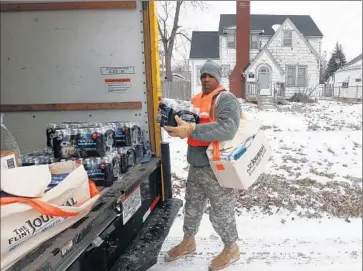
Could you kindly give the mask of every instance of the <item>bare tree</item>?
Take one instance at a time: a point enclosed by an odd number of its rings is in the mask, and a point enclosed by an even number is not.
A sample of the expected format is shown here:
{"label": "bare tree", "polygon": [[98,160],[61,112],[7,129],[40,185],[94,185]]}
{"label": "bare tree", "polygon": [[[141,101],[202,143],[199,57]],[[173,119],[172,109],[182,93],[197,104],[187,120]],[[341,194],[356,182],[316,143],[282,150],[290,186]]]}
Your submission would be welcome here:
{"label": "bare tree", "polygon": [[180,36],[185,49],[184,41],[192,42],[186,31],[181,28],[183,27],[179,25],[180,13],[182,8],[205,9],[205,4],[200,1],[158,1],[161,11],[158,16],[158,27],[162,49],[163,53],[161,57],[163,57],[164,61],[166,76],[167,81],[173,81],[172,72],[172,63],[173,53],[176,48],[177,37]]}
{"label": "bare tree", "polygon": [[319,83],[323,84],[324,82],[325,84],[325,74],[327,66],[327,53],[325,50],[320,58],[320,66],[319,79]]}
{"label": "bare tree", "polygon": [[176,61],[175,65],[173,66],[172,70],[176,72],[179,71],[179,72],[184,71],[189,71],[190,69],[189,60],[186,55],[183,55],[183,58],[180,60]]}

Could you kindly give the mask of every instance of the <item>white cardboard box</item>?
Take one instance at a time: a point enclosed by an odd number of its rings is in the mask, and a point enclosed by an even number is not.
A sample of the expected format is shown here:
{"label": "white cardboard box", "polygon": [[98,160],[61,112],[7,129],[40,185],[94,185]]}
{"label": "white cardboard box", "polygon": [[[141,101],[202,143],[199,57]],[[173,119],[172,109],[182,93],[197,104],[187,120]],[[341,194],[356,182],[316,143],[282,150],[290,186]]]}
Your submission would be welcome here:
{"label": "white cardboard box", "polygon": [[1,155],[1,169],[9,169],[17,167],[17,158],[15,154],[15,152],[7,151],[3,151]]}
{"label": "white cardboard box", "polygon": [[[210,165],[217,179],[221,186],[236,189],[248,189],[252,185],[253,185],[266,167],[271,156],[272,152],[271,148],[268,142],[267,138],[262,130],[259,130],[251,144],[243,155],[237,160],[228,161],[226,160],[214,161],[210,158]],[[216,169],[219,167],[225,168],[221,170]]]}

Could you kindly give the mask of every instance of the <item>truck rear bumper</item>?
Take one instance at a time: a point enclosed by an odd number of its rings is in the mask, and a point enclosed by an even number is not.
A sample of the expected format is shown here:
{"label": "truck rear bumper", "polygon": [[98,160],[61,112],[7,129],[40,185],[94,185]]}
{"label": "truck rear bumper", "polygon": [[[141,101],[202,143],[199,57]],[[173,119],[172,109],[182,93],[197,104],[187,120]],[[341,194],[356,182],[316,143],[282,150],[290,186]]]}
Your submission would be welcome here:
{"label": "truck rear bumper", "polygon": [[162,246],[171,228],[179,210],[183,205],[182,200],[173,198],[160,203],[149,216],[137,236],[127,248],[125,252],[118,259],[111,269],[111,271],[144,271],[150,268],[157,263],[157,259]]}

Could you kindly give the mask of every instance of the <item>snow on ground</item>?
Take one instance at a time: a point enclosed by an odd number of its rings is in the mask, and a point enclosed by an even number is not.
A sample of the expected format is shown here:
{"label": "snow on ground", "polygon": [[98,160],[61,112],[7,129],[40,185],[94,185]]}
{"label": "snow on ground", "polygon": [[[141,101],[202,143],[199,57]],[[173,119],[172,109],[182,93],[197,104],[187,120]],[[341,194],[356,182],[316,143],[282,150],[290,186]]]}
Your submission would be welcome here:
{"label": "snow on ground", "polygon": [[[362,270],[362,231],[362,105],[342,103],[333,101],[321,101],[311,104],[291,103],[279,106],[276,110],[259,111],[255,105],[241,101],[241,106],[249,119],[258,119],[263,121],[263,129],[267,135],[273,151],[273,155],[263,175],[248,191],[241,191],[238,197],[237,220],[240,236],[241,260],[226,270],[312,270],[349,271]],[[174,263],[164,263],[163,256],[169,248],[180,241],[183,235],[182,230],[183,215],[181,210],[169,236],[163,247],[158,264],[150,270],[156,271],[173,270],[207,270],[209,260],[222,249],[219,238],[208,221],[207,209],[198,238],[198,251],[193,255]],[[186,161],[186,140],[164,137],[170,143],[175,197],[184,198],[185,187],[188,165]],[[184,102],[183,106],[189,105]]]}
{"label": "snow on ground", "polygon": [[[356,220],[351,223],[346,223],[342,220],[334,219],[327,221],[300,219],[291,220],[283,224],[279,221],[283,216],[277,215],[254,220],[251,216],[241,216],[237,218],[239,237],[238,243],[241,249],[241,256],[240,260],[225,270],[230,271],[293,271],[358,271],[362,271],[361,254],[361,231],[362,225],[360,220]],[[182,240],[182,215],[176,221],[163,247],[156,266],[149,271],[182,271],[186,270],[199,271],[206,271],[211,259],[223,249],[219,236],[214,232],[207,216],[203,217],[201,229],[197,236],[197,249],[194,254],[170,263],[166,263],[163,258],[168,249]]]}

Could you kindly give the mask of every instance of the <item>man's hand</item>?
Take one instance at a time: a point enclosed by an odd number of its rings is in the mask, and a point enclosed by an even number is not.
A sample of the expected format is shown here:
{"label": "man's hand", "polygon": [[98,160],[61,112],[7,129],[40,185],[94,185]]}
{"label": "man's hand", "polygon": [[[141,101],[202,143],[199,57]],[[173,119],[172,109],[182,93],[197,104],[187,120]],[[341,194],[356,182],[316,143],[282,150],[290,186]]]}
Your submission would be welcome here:
{"label": "man's hand", "polygon": [[182,139],[190,136],[195,130],[195,124],[193,123],[189,123],[182,120],[177,116],[175,118],[178,126],[176,127],[165,126],[164,128],[168,133],[170,136],[174,137],[178,137]]}

